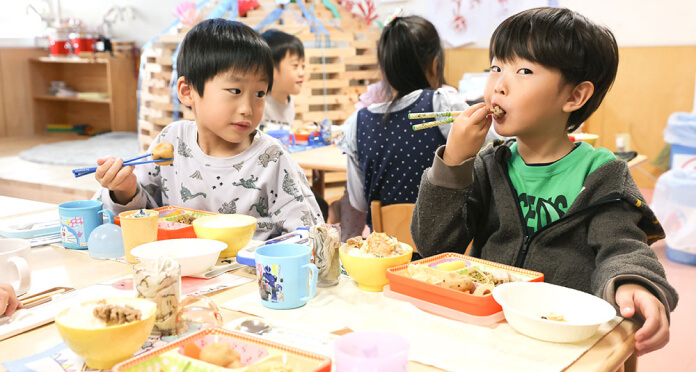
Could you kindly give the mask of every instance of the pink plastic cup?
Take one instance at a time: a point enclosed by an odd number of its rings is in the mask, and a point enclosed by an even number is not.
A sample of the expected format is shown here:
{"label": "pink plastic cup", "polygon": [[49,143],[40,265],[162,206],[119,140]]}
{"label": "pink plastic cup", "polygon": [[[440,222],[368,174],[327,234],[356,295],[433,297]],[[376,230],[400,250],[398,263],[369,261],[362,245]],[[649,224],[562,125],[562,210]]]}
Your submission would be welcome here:
{"label": "pink plastic cup", "polygon": [[407,372],[409,343],[406,339],[396,334],[381,332],[353,332],[341,337],[334,343],[336,372]]}

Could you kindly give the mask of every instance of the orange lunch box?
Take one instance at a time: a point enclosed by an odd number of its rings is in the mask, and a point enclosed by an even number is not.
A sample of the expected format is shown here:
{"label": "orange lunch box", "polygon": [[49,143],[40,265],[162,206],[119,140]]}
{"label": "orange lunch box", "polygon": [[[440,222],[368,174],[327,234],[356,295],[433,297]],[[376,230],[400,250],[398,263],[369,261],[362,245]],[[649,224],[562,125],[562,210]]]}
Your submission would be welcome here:
{"label": "orange lunch box", "polygon": [[[158,231],[157,240],[162,240],[188,238],[197,238],[193,226],[189,224],[177,223],[177,219],[184,215],[187,215],[195,218],[212,215],[216,215],[217,213],[173,206],[166,206],[152,209],[159,212],[158,227]],[[120,218],[116,215],[114,223],[120,226]]]}
{"label": "orange lunch box", "polygon": [[[468,314],[481,317],[491,315],[502,311],[502,307],[496,302],[491,293],[483,296],[477,296],[432,284],[409,277],[407,270],[409,264],[404,264],[387,269],[386,276],[389,281],[390,290],[394,292]],[[543,282],[544,277],[543,273],[518,268],[468,256],[456,253],[443,253],[430,257],[409,263],[411,264],[425,264],[433,268],[440,264],[457,261],[464,261],[466,267],[477,266],[483,269],[501,269],[510,272],[515,279],[526,281]]]}

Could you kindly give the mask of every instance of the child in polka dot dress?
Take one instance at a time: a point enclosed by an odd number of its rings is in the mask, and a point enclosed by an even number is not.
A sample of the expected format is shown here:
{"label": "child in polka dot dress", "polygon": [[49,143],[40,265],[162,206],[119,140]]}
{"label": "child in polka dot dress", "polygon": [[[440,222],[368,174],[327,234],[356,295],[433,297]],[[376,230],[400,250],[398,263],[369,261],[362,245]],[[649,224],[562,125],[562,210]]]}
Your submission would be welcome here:
{"label": "child in polka dot dress", "polygon": [[373,104],[354,113],[342,125],[344,135],[339,145],[348,156],[347,173],[347,186],[351,207],[367,213],[367,224],[372,227],[369,206],[373,200],[379,200],[385,205],[416,202],[421,174],[431,164],[434,151],[440,146],[444,145],[451,126],[449,124],[422,131],[413,131],[410,126],[433,119],[408,120],[408,112],[460,111],[468,107],[463,97],[452,93],[451,89],[441,88],[444,84],[444,54],[437,31],[430,22],[419,16],[395,17],[383,30],[378,46],[378,61],[384,77],[386,92],[391,98],[389,102]]}

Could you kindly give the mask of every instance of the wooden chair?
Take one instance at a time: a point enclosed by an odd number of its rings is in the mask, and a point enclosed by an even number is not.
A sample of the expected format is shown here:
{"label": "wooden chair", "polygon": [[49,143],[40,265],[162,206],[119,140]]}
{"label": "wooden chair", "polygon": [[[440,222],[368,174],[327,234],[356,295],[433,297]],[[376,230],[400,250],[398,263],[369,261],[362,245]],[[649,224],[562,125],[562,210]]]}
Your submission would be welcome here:
{"label": "wooden chair", "polygon": [[373,231],[385,233],[396,238],[401,242],[408,244],[417,252],[415,244],[411,236],[410,227],[413,211],[415,204],[411,203],[394,204],[383,207],[381,201],[375,200],[371,202],[372,223]]}

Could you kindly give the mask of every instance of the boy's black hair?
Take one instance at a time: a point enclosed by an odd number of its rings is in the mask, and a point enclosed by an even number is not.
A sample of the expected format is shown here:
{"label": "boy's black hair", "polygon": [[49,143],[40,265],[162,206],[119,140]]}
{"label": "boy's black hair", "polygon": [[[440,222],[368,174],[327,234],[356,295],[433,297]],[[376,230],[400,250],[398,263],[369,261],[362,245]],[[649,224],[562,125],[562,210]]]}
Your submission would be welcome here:
{"label": "boy's black hair", "polygon": [[273,65],[270,48],[257,32],[242,23],[219,18],[202,21],[190,30],[185,37],[179,52],[177,62],[178,75],[184,77],[187,82],[191,84],[201,97],[203,97],[205,83],[221,73],[231,71],[239,73],[252,73],[265,75],[269,82],[268,91],[272,88],[273,76]]}
{"label": "boy's black hair", "polygon": [[300,59],[304,58],[304,47],[300,39],[293,35],[274,29],[270,29],[261,34],[263,38],[268,44],[271,50],[273,59],[273,63],[276,68],[278,68],[282,60],[287,56],[288,52],[292,55],[297,55]]}
{"label": "boy's black hair", "polygon": [[[444,73],[444,53],[437,30],[429,21],[419,16],[395,17],[383,30],[378,43],[377,55],[380,68],[387,85],[397,91],[397,96],[393,98],[392,103],[412,92],[419,89],[436,89],[445,84]],[[435,59],[437,57],[436,86],[431,86],[426,74]],[[385,118],[391,110],[388,108]],[[387,91],[388,96],[391,96],[391,91]]]}
{"label": "boy's black hair", "polygon": [[608,28],[598,25],[574,11],[563,8],[535,8],[517,14],[503,21],[495,31],[491,39],[489,51],[490,61],[494,58],[506,62],[519,57],[548,67],[560,70],[565,83],[578,84],[584,81],[590,81],[594,86],[594,92],[585,105],[571,114],[565,126],[570,133],[575,130],[598,108],[615,79],[618,67],[618,47],[613,34]]}

